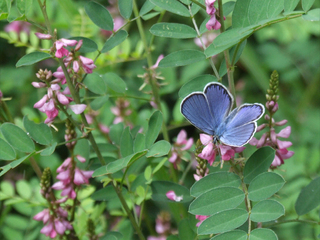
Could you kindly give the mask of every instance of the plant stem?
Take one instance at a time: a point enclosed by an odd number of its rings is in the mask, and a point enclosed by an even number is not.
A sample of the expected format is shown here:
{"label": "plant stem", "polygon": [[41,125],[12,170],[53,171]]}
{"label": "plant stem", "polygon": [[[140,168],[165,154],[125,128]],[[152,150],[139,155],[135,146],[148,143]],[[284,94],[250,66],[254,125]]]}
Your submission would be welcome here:
{"label": "plant stem", "polygon": [[[156,85],[156,80],[153,75],[151,67],[153,66],[150,50],[149,46],[148,46],[141,19],[137,17],[137,20],[136,20],[141,39],[142,39],[144,47],[146,53],[146,57],[148,65],[148,70],[147,70],[149,77],[149,82],[151,87],[155,102],[158,107],[158,109],[162,112],[160,99],[159,90]],[[166,141],[170,141],[166,125],[163,122],[162,126],[162,130],[163,136]],[[133,2],[133,11],[135,16],[138,17],[139,13],[136,2],[135,0]]]}
{"label": "plant stem", "polygon": [[[198,37],[201,43],[204,50],[206,49],[206,47],[202,40],[200,31],[199,30],[193,14],[192,13],[190,5],[188,5],[190,16],[191,14],[191,18],[195,29],[197,33],[197,37]],[[214,73],[218,80],[220,80],[220,77],[218,72],[213,62],[213,61],[211,56],[209,59],[209,62],[214,72]]]}
{"label": "plant stem", "polygon": [[[229,50],[228,49],[224,51],[224,54],[227,68],[227,72],[229,88],[234,100],[236,107],[236,100],[235,102],[236,97],[235,90],[234,79],[233,77],[234,67],[230,62]],[[218,0],[219,12],[221,27],[220,29],[220,33],[223,33],[225,31],[224,18],[223,11],[222,0]]]}

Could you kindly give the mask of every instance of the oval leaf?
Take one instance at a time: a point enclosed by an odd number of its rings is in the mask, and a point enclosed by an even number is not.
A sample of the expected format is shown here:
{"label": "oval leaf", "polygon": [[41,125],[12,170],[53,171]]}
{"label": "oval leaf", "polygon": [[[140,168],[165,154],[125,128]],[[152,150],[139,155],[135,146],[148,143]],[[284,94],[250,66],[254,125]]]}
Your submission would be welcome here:
{"label": "oval leaf", "polygon": [[33,52],[26,55],[19,59],[17,63],[16,62],[16,67],[27,66],[27,65],[31,65],[35,63],[39,62],[46,59],[51,58],[51,55],[47,53],[41,52]]}
{"label": "oval leaf", "polygon": [[146,157],[160,157],[168,154],[171,148],[171,144],[168,142],[164,140],[161,140],[152,145],[147,154]]}
{"label": "oval leaf", "polygon": [[304,188],[302,190],[300,193],[298,198],[295,204],[295,209],[298,215],[303,215],[309,212],[315,208],[320,205],[320,177],[319,177],[315,179],[309,184]]}
{"label": "oval leaf", "polygon": [[301,0],[284,0],[284,8],[285,12],[290,12],[294,10],[300,1]]}
{"label": "oval leaf", "polygon": [[302,16],[303,19],[310,21],[320,21],[320,8],[316,8],[318,9],[313,9],[308,12],[307,14]]}
{"label": "oval leaf", "polygon": [[28,135],[32,138],[38,143],[44,145],[49,145],[53,140],[52,132],[49,126],[43,123],[37,124],[31,120],[30,121],[26,115],[23,119],[23,123],[24,127],[26,130]]}
{"label": "oval leaf", "polygon": [[154,35],[161,37],[174,38],[184,39],[189,38],[196,38],[197,36],[197,32],[191,27],[183,24],[173,23],[158,23],[156,24],[155,24],[151,27],[150,32]]}
{"label": "oval leaf", "polygon": [[124,93],[126,90],[126,84],[121,77],[114,73],[110,72],[109,72],[103,75],[104,82],[105,81],[107,85],[107,86],[116,92],[120,93]]}
{"label": "oval leaf", "polygon": [[0,160],[12,160],[16,158],[16,153],[15,151],[10,144],[9,144],[4,140],[0,138]]}
{"label": "oval leaf", "polygon": [[102,95],[103,94],[106,92],[106,84],[105,82],[99,74],[95,73],[92,73],[87,75],[83,83],[84,83],[91,92]]}
{"label": "oval leaf", "polygon": [[30,199],[32,195],[32,191],[33,192],[28,182],[24,180],[20,180],[16,182],[16,188],[18,193],[22,198],[26,199]]}
{"label": "oval leaf", "polygon": [[124,30],[121,30],[107,40],[103,47],[101,51],[101,53],[104,53],[109,51],[115,47],[120,44],[128,37],[128,33]]}
{"label": "oval leaf", "polygon": [[262,148],[261,148],[256,151],[251,155],[246,163],[244,170],[244,182],[248,184],[257,176],[262,173],[267,171],[269,168],[275,156],[275,150],[270,147],[264,147]]}
{"label": "oval leaf", "polygon": [[274,231],[273,231],[270,229],[260,228],[258,228],[251,231],[250,235],[250,239],[248,240],[278,240],[278,238]]}
{"label": "oval leaf", "polygon": [[121,16],[125,18],[125,19],[129,19],[132,13],[133,7],[133,0],[119,0],[118,3],[118,5]]}
{"label": "oval leaf", "polygon": [[217,172],[208,175],[202,178],[193,185],[190,190],[190,194],[193,196],[197,197],[206,192],[219,187],[239,187],[241,183],[239,176],[233,173],[227,172]]}
{"label": "oval leaf", "polygon": [[231,187],[219,187],[221,188],[216,188],[206,192],[201,195],[192,202],[189,207],[189,212],[195,215],[211,215],[224,210],[235,208],[243,202],[245,195],[243,191],[237,188]]}
{"label": "oval leaf", "polygon": [[315,1],[316,0],[301,0],[302,7],[304,11],[308,11],[312,6]]}
{"label": "oval leaf", "polygon": [[221,233],[232,230],[240,226],[245,223],[248,218],[248,213],[246,210],[242,209],[230,209],[232,210],[228,210],[220,212],[204,220],[198,228],[198,235],[212,234]]}
{"label": "oval leaf", "polygon": [[249,186],[248,191],[249,195],[248,196],[250,200],[254,201],[258,201],[266,199],[270,197],[281,189],[285,182],[285,181],[282,176],[276,173],[272,172],[267,172],[259,175],[252,180]]}
{"label": "oval leaf", "polygon": [[247,233],[242,230],[232,230],[234,231],[227,232],[217,235],[214,237],[209,240],[212,240],[243,240],[247,240]]}
{"label": "oval leaf", "polygon": [[114,24],[113,21],[111,14],[109,12],[105,7],[98,3],[92,1],[85,4],[85,10],[87,14],[94,24],[101,28],[105,30],[112,31],[113,31]]}
{"label": "oval leaf", "polygon": [[120,152],[122,157],[125,157],[131,154],[133,154],[133,139],[130,132],[130,128],[128,127],[126,127],[122,133],[120,141]]}
{"label": "oval leaf", "polygon": [[146,148],[150,148],[157,138],[161,129],[163,121],[163,117],[161,112],[159,111],[155,111],[150,118],[148,124],[148,129],[146,133],[145,144],[146,142]]}
{"label": "oval leaf", "polygon": [[80,41],[78,40],[82,40],[83,42],[81,47],[78,52],[81,53],[86,53],[93,52],[98,50],[98,45],[92,40],[88,38],[82,37],[78,36],[80,37],[73,37],[68,39],[70,39]]}
{"label": "oval leaf", "polygon": [[250,220],[256,222],[266,222],[278,219],[280,216],[284,215],[285,211],[283,205],[278,202],[274,200],[265,200],[260,202],[259,202],[255,205],[253,207],[251,211]]}
{"label": "oval leaf", "polygon": [[202,75],[195,78],[185,84],[180,88],[179,92],[179,96],[180,98],[184,98],[191,93],[196,91],[200,91],[202,92],[204,88],[208,83],[217,81],[217,79],[215,76],[207,74],[208,75]]}
{"label": "oval leaf", "polygon": [[153,181],[151,185],[152,189],[152,199],[156,201],[175,202],[167,198],[166,193],[171,190],[174,191],[177,196],[182,196],[182,200],[178,203],[190,202],[193,198],[190,196],[189,191],[186,187],[180,185],[172,182],[164,181]]}
{"label": "oval leaf", "polygon": [[1,125],[1,131],[4,137],[8,142],[8,143],[16,149],[22,152],[26,152],[29,153],[34,151],[35,147],[34,143],[27,134],[27,133],[22,130],[22,129],[11,123],[5,123]]}
{"label": "oval leaf", "polygon": [[183,4],[178,1],[174,0],[150,0],[152,3],[161,8],[173,13],[177,14],[181,16],[188,17],[190,17],[190,14],[188,10]]}
{"label": "oval leaf", "polygon": [[43,150],[42,151],[40,154],[42,156],[50,156],[54,152],[57,145],[57,142],[53,143],[50,147],[48,147]]}
{"label": "oval leaf", "polygon": [[182,66],[201,61],[206,59],[206,57],[204,53],[200,51],[196,50],[182,50],[180,51],[174,52],[165,57],[160,61],[159,66],[164,68],[167,67],[173,67]]}
{"label": "oval leaf", "polygon": [[102,96],[95,98],[91,103],[90,101],[90,105],[92,109],[96,111],[98,110],[108,101],[109,97],[110,96]]}

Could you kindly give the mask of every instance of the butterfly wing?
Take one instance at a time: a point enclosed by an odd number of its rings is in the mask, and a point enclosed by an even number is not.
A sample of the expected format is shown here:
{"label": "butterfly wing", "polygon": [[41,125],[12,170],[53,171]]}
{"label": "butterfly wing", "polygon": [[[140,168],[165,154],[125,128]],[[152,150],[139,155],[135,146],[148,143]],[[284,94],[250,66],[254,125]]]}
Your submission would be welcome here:
{"label": "butterfly wing", "polygon": [[210,135],[214,135],[214,128],[212,119],[213,119],[212,115],[211,115],[209,107],[208,102],[205,96],[202,92],[196,92],[191,94],[184,98],[180,106],[181,112],[189,122],[199,129],[206,133]]}
{"label": "butterfly wing", "polygon": [[238,108],[234,109],[225,120],[223,124],[222,131],[220,128],[221,134],[220,139],[224,144],[237,147],[242,146],[249,142],[253,136],[256,131],[257,126],[256,122],[264,113],[264,108],[262,104],[254,103],[256,104],[246,104],[242,105]]}
{"label": "butterfly wing", "polygon": [[229,91],[228,91],[226,87],[219,83],[213,82],[215,83],[211,83],[207,84],[204,90],[204,94],[206,95],[211,113],[213,117],[213,121],[214,129],[217,129],[220,124],[225,120],[229,113],[231,109],[233,102],[233,98]]}

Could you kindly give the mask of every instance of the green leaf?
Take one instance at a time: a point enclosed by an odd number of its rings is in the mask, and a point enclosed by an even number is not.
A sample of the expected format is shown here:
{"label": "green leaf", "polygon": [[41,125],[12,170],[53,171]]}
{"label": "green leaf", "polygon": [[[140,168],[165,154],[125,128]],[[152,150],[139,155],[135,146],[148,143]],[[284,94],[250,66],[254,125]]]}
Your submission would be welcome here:
{"label": "green leaf", "polygon": [[221,233],[232,230],[240,226],[244,223],[245,223],[248,218],[248,213],[246,210],[242,209],[232,209],[230,210],[222,211],[214,215],[213,215],[202,222],[202,223],[198,228],[198,235],[212,234]]}
{"label": "green leaf", "polygon": [[186,6],[179,2],[175,0],[150,0],[151,2],[152,3],[161,8],[173,13],[186,17],[190,17],[190,14]]}
{"label": "green leaf", "polygon": [[171,144],[168,142],[164,140],[160,140],[152,145],[149,150],[146,156],[147,158],[150,157],[160,157],[168,154],[171,148]]}
{"label": "green leaf", "polygon": [[16,188],[19,195],[23,198],[28,200],[29,199],[32,197],[32,190],[28,182],[24,180],[20,180],[16,182]]}
{"label": "green leaf", "polygon": [[106,83],[108,88],[110,88],[116,92],[120,93],[124,93],[127,89],[126,83],[125,83],[121,77],[114,73],[110,72],[109,72],[105,74],[104,73],[103,78]]}
{"label": "green leaf", "polygon": [[196,236],[196,234],[190,226],[189,219],[184,219],[182,220],[181,220],[178,227],[179,233],[179,239],[188,240],[194,240]]}
{"label": "green leaf", "polygon": [[248,196],[251,201],[258,201],[266,199],[270,197],[281,189],[285,182],[285,180],[279,174],[272,172],[264,172],[266,173],[262,173],[253,179],[250,184],[248,190],[249,195]]}
{"label": "green leaf", "polygon": [[267,171],[269,168],[275,156],[275,150],[270,147],[263,147],[254,152],[249,158],[245,165],[244,172],[244,181],[247,185],[248,184],[257,176],[262,173]]}
{"label": "green leaf", "polygon": [[134,141],[134,152],[138,152],[144,150],[146,145],[145,142],[145,135],[144,135],[141,133],[137,133],[137,134]]}
{"label": "green leaf", "polygon": [[21,164],[21,163],[32,156],[33,156],[34,153],[30,153],[29,155],[25,156],[6,165],[1,167],[0,168],[2,171],[0,172],[0,176],[4,175],[5,173]]}
{"label": "green leaf", "polygon": [[119,124],[115,124],[110,127],[110,130],[109,135],[111,139],[114,144],[120,145],[120,141],[123,129],[124,129],[124,127],[123,123],[117,123]]}
{"label": "green leaf", "polygon": [[159,12],[153,12],[142,16],[142,18],[145,22],[146,21],[154,17],[159,15],[161,13]]}
{"label": "green leaf", "polygon": [[320,177],[318,177],[310,182],[306,187],[302,189],[297,200],[295,204],[295,209],[298,215],[303,215],[309,212],[315,208],[320,205]]}
{"label": "green leaf", "polygon": [[315,0],[301,0],[302,7],[304,11],[308,11],[312,6],[314,4]]}
{"label": "green leaf", "polygon": [[211,240],[243,240],[247,240],[247,233],[242,230],[234,230],[232,231],[226,232],[215,236],[209,240]]}
{"label": "green leaf", "polygon": [[285,211],[283,205],[278,202],[274,200],[263,200],[254,205],[251,211],[250,220],[256,222],[266,222],[278,219],[280,216],[284,215]]}
{"label": "green leaf", "polygon": [[[117,195],[113,186],[107,186],[107,187],[100,189],[93,193],[90,197],[91,198],[94,200],[101,201],[109,201],[115,198],[117,198]],[[125,195],[127,194],[127,190],[126,188],[122,188],[121,191],[123,195]]]}
{"label": "green leaf", "polygon": [[90,105],[92,109],[96,111],[98,110],[108,101],[109,97],[110,96],[102,96],[95,98],[91,103],[90,101]]}
{"label": "green leaf", "polygon": [[250,240],[278,240],[278,238],[275,232],[270,229],[262,228],[258,228],[251,231],[250,236]]}
{"label": "green leaf", "polygon": [[15,151],[10,144],[9,144],[4,140],[0,138],[0,147],[1,145],[0,152],[0,159],[3,160],[12,160],[16,158],[16,153]]}
{"label": "green leaf", "polygon": [[115,47],[123,42],[128,36],[128,35],[127,31],[123,30],[121,30],[114,35],[109,38],[105,43],[101,51],[101,53],[104,53],[109,51]]}
{"label": "green leaf", "polygon": [[235,2],[234,1],[230,1],[228,2],[227,2],[223,4],[223,15],[226,17],[232,12],[235,6]]}
{"label": "green leaf", "polygon": [[98,50],[98,45],[92,40],[91,39],[79,36],[80,37],[72,37],[68,39],[70,39],[80,41],[78,40],[82,40],[83,42],[81,47],[78,52],[81,53],[87,53],[94,52]]}
{"label": "green leaf", "polygon": [[22,129],[11,123],[5,123],[1,125],[0,129],[4,137],[11,146],[20,151],[29,153],[34,151],[35,147],[34,143],[27,134],[27,133],[22,130]]}
{"label": "green leaf", "polygon": [[146,0],[140,10],[139,15],[142,16],[146,14],[152,10],[155,6],[154,4],[149,1],[151,0]]}
{"label": "green leaf", "polygon": [[189,208],[189,212],[195,215],[212,215],[218,212],[234,208],[241,204],[243,201],[245,196],[243,191],[237,188],[233,187],[220,187],[208,191],[204,193],[198,197],[190,204]]}
{"label": "green leaf", "polygon": [[50,156],[54,152],[57,145],[57,142],[55,142],[50,146],[48,147],[43,150],[42,151],[40,154],[42,156]]}
{"label": "green leaf", "polygon": [[161,169],[161,168],[165,163],[168,159],[167,157],[165,158],[163,158],[156,166],[153,170],[153,174],[154,174]]}
{"label": "green leaf", "polygon": [[190,202],[193,198],[190,196],[189,191],[186,187],[180,185],[172,182],[166,181],[153,181],[151,185],[152,189],[152,198],[154,201],[175,202],[167,198],[166,193],[171,190],[174,191],[177,196],[181,196],[184,198],[178,203],[185,203]]}
{"label": "green leaf", "polygon": [[125,18],[125,19],[129,19],[132,13],[133,5],[133,0],[119,0],[118,3],[118,5],[121,16]]}
{"label": "green leaf", "polygon": [[175,23],[156,23],[151,27],[150,32],[154,35],[161,37],[174,38],[182,39],[191,38],[196,38],[197,36],[197,32],[191,27],[187,25]]}
{"label": "green leaf", "polygon": [[145,169],[144,174],[144,176],[147,182],[148,181],[151,179],[152,175],[152,170],[151,166],[147,166]]}
{"label": "green leaf", "polygon": [[126,127],[122,133],[120,143],[120,152],[122,157],[125,157],[129,155],[133,154],[133,139],[130,132],[130,128],[128,127]]}
{"label": "green leaf", "polygon": [[320,8],[316,8],[318,9],[313,9],[308,12],[307,14],[302,16],[303,19],[310,21],[320,21]]}
{"label": "green leaf", "polygon": [[190,64],[201,61],[206,59],[206,57],[202,51],[194,50],[181,50],[172,53],[162,59],[159,64],[159,67],[165,68],[168,67],[173,67],[182,66]]}
{"label": "green leaf", "polygon": [[51,55],[47,53],[41,52],[33,52],[26,55],[19,59],[17,63],[16,62],[16,67],[27,66],[27,65],[31,65],[35,63],[39,62],[46,59],[51,58]]}
{"label": "green leaf", "polygon": [[184,98],[191,93],[198,91],[202,92],[204,88],[208,83],[217,81],[217,79],[215,76],[206,74],[208,75],[202,75],[195,78],[185,84],[180,88],[179,93],[178,93],[180,98]]}
{"label": "green leaf", "polygon": [[161,112],[159,111],[155,111],[150,118],[148,124],[148,129],[146,133],[145,144],[146,142],[146,148],[148,148],[149,149],[153,143],[154,143],[158,136],[162,126],[163,121],[163,117]]}
{"label": "green leaf", "polygon": [[217,172],[208,175],[202,178],[193,185],[190,190],[190,194],[195,197],[199,197],[202,194],[213,189],[223,187],[234,187],[236,188],[240,186],[241,182],[239,176],[233,173],[227,172]]}
{"label": "green leaf", "polygon": [[180,238],[179,237],[175,235],[170,235],[172,236],[168,236],[166,240],[180,240]]}
{"label": "green leaf", "polygon": [[285,12],[290,12],[294,10],[300,1],[301,0],[284,0],[284,8]]}
{"label": "green leaf", "polygon": [[53,138],[52,133],[50,127],[47,125],[43,123],[37,124],[31,120],[30,121],[26,115],[23,119],[23,123],[24,127],[26,130],[28,135],[38,143],[44,145],[49,145],[51,142],[52,144]]}
{"label": "green leaf", "polygon": [[212,43],[205,51],[205,56],[210,57],[216,55],[233,46],[237,44],[243,39],[248,37],[252,34],[253,30],[252,28],[248,27],[249,28],[233,29],[229,30],[222,33],[216,37]]}
{"label": "green leaf", "polygon": [[232,16],[232,28],[241,28],[256,24],[262,20],[270,19],[279,15],[283,9],[284,5],[284,0],[263,0],[265,1],[257,0],[241,0],[236,2]]}
{"label": "green leaf", "polygon": [[87,14],[94,24],[101,28],[105,30],[112,31],[113,31],[114,25],[112,17],[108,10],[105,7],[98,3],[92,1],[85,4],[85,10]]}
{"label": "green leaf", "polygon": [[[102,175],[114,173],[118,171],[123,169],[145,155],[146,155],[147,151],[147,150],[139,152],[138,152],[125,157],[110,163],[106,166],[105,173],[102,174]],[[101,173],[100,174],[101,176]]]}
{"label": "green leaf", "polygon": [[109,232],[105,234],[102,238],[99,239],[101,240],[121,240],[123,239],[123,235],[119,232],[117,232],[109,231]]}
{"label": "green leaf", "polygon": [[83,83],[85,84],[90,91],[96,94],[100,94],[101,95],[106,93],[106,84],[105,82],[99,74],[95,73],[92,73],[87,75]]}

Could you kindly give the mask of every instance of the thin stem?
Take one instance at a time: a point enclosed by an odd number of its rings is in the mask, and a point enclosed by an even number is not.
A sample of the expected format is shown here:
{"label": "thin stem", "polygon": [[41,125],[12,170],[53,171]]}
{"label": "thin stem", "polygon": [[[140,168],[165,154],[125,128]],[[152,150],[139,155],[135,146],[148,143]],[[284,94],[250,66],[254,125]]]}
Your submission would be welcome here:
{"label": "thin stem", "polygon": [[[156,85],[156,80],[153,75],[153,71],[151,68],[153,65],[149,46],[148,46],[141,19],[137,17],[137,24],[140,36],[143,42],[144,48],[145,49],[148,66],[148,68],[149,82],[151,87],[155,102],[158,107],[158,109],[162,112],[160,99],[159,90]],[[163,136],[166,141],[170,141],[166,125],[163,122],[162,126],[162,130]],[[133,2],[133,10],[135,17],[139,16],[139,13],[136,2],[135,0]]]}
{"label": "thin stem", "polygon": [[183,174],[180,179],[179,182],[180,185],[183,185],[183,183],[187,175],[187,174],[192,166],[193,164],[192,159],[187,166],[187,167],[183,172]]}
{"label": "thin stem", "polygon": [[[233,77],[234,67],[230,62],[229,50],[225,50],[224,53],[227,69],[228,83],[230,91],[234,99],[235,104],[236,106],[236,100],[235,102],[236,97],[235,90],[234,79]],[[219,12],[221,26],[220,31],[222,34],[225,30],[224,18],[223,11],[222,0],[218,0]]]}
{"label": "thin stem", "polygon": [[138,235],[140,239],[141,240],[145,240],[145,238],[142,233],[141,230],[135,220],[134,217],[130,211],[130,210],[121,192],[118,188],[119,187],[115,186],[114,182],[112,180],[112,185],[114,189],[126,212],[132,224]]}
{"label": "thin stem", "polygon": [[2,107],[6,116],[7,120],[12,123],[14,123],[14,121],[9,110],[9,108],[8,108],[6,103],[4,102],[6,101],[0,101],[0,107]]}
{"label": "thin stem", "polygon": [[[195,29],[197,33],[197,37],[198,37],[204,50],[206,49],[206,47],[202,40],[200,31],[199,30],[193,14],[192,13],[190,5],[188,5],[189,12]],[[218,80],[220,80],[220,77],[218,72],[213,62],[212,57],[210,57],[209,60],[209,62],[214,72],[214,73]]]}
{"label": "thin stem", "polygon": [[42,175],[42,172],[40,168],[37,163],[33,157],[30,157],[29,160],[32,167],[39,179],[41,179]]}

